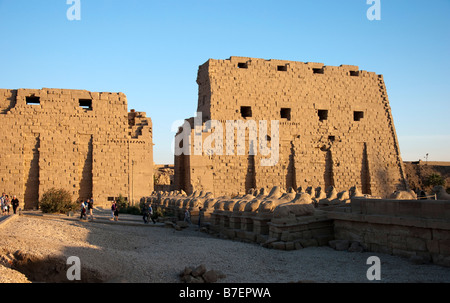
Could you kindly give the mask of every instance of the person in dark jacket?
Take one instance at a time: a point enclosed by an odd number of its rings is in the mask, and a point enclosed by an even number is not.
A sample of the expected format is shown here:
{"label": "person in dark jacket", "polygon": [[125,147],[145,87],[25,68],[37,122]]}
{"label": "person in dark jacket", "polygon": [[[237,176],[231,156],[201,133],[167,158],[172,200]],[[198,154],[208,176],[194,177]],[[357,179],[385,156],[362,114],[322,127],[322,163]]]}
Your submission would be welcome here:
{"label": "person in dark jacket", "polygon": [[115,206],[114,215],[114,221],[118,221],[119,219],[119,206],[116,202]]}
{"label": "person in dark jacket", "polygon": [[148,222],[148,209],[146,205],[144,204],[142,209],[143,219],[145,224],[149,223]]}
{"label": "person in dark jacket", "polygon": [[16,214],[16,211],[19,205],[19,200],[18,200],[16,195],[14,195],[12,200],[11,202],[13,209],[14,214]]}

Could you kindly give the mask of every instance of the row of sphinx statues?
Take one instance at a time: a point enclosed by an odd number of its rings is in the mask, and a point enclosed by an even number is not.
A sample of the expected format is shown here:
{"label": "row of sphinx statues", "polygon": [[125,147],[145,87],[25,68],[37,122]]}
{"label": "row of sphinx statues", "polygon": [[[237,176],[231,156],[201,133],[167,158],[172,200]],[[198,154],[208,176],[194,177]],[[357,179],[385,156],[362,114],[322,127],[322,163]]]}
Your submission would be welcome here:
{"label": "row of sphinx statues", "polygon": [[247,194],[234,196],[235,197],[225,196],[215,198],[211,192],[195,191],[189,195],[182,191],[160,192],[153,192],[151,196],[146,198],[148,203],[174,211],[188,209],[192,211],[201,208],[205,213],[222,212],[220,211],[253,213],[261,215],[267,214],[277,218],[287,216],[300,216],[313,215],[316,209],[332,206],[340,206],[350,202],[351,198],[369,197],[361,193],[359,189],[355,186],[348,190],[339,192],[331,185],[325,192],[321,187],[315,188],[310,187],[304,188],[300,187],[296,190],[290,188],[286,191],[275,185],[267,194],[265,188],[249,190]]}

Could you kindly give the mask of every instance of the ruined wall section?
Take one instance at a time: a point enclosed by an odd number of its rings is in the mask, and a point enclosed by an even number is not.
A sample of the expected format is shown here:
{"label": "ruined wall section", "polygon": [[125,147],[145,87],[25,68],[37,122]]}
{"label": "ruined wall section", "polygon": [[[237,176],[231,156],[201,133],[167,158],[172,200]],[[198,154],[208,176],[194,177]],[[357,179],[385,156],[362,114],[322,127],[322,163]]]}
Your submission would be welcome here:
{"label": "ruined wall section", "polygon": [[[401,158],[385,86],[381,75],[361,70],[357,66],[343,65],[338,67],[326,66],[321,63],[308,63],[278,60],[268,60],[243,57],[232,57],[226,60],[210,60],[200,67],[198,75],[199,91],[199,109],[203,110],[207,118],[224,122],[228,120],[266,120],[270,126],[270,120],[278,120],[280,124],[280,152],[278,165],[267,167],[259,165],[262,156],[258,153],[255,157],[216,155],[203,160],[213,161],[213,187],[202,186],[202,176],[190,171],[190,180],[198,179],[199,190],[208,190],[218,194],[242,193],[254,184],[256,188],[278,186],[285,188],[302,186],[348,188],[357,185],[364,193],[385,197],[394,190],[406,188]],[[202,156],[190,156],[190,162],[203,163]]]}
{"label": "ruined wall section", "polygon": [[1,129],[0,162],[1,190],[18,196],[22,206],[28,209],[37,207],[39,199],[45,191],[53,187],[68,189],[72,194],[74,199],[85,199],[93,197],[98,205],[108,205],[108,197],[116,197],[120,194],[127,196],[129,192],[129,141],[126,96],[122,93],[108,93],[90,92],[82,90],[50,89],[39,89],[0,90],[0,117]]}
{"label": "ruined wall section", "polygon": [[141,197],[144,197],[149,191],[153,191],[154,187],[153,170],[153,143],[152,120],[146,116],[146,112],[136,112],[133,110],[128,114],[129,120],[129,136],[132,136],[129,140],[129,161],[128,165],[130,174],[129,175],[129,200],[134,204],[138,204]]}

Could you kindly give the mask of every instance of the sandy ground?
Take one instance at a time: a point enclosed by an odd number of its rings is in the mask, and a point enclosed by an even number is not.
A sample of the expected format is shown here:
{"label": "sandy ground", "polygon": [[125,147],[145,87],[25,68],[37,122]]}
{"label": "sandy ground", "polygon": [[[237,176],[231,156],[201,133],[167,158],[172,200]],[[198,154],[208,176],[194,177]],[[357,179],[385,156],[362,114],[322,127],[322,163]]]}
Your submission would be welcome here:
{"label": "sandy ground", "polygon": [[[179,231],[173,229],[144,224],[136,221],[139,226],[126,226],[116,222],[84,222],[63,217],[47,219],[21,216],[0,228],[0,256],[20,250],[24,253],[41,258],[51,256],[60,257],[65,260],[70,256],[80,257],[82,268],[92,270],[100,274],[102,280],[106,282],[151,282],[174,283],[180,282],[178,275],[186,266],[195,266],[203,264],[209,269],[220,270],[227,276],[218,282],[233,283],[337,282],[367,282],[366,273],[370,266],[365,263],[370,256],[378,256],[381,261],[381,282],[450,282],[450,268],[433,265],[417,265],[405,259],[383,254],[366,252],[362,253],[339,252],[327,247],[308,248],[295,251],[282,251],[263,248],[258,245],[222,239],[198,231],[193,227]],[[0,265],[0,282],[26,282],[24,275]]]}

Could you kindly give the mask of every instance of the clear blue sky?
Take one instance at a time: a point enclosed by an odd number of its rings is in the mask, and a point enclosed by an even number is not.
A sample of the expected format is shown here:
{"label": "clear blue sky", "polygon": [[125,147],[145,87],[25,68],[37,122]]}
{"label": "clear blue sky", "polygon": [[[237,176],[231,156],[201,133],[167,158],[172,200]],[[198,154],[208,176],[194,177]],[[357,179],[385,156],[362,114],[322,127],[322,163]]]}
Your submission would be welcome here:
{"label": "clear blue sky", "polygon": [[154,158],[156,163],[173,163],[171,145],[174,134],[170,129],[174,121],[195,115],[198,88],[196,78],[198,66],[210,58],[221,59],[238,56],[322,63],[337,66],[343,64],[357,65],[362,69],[384,75],[403,160],[422,160],[428,152],[430,161],[450,161],[450,0],[421,1],[393,0],[381,0],[381,20],[369,21],[365,15],[370,6],[364,0],[299,0],[289,1],[181,0],[177,1],[121,0],[81,0],[81,21],[69,21],[65,15],[70,6],[64,0],[0,0],[0,88],[61,88],[97,91],[123,92],[128,96],[128,108],[144,111],[152,118],[154,127]]}

